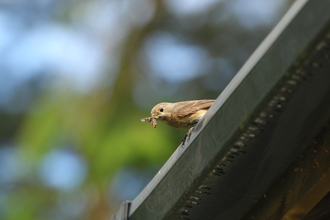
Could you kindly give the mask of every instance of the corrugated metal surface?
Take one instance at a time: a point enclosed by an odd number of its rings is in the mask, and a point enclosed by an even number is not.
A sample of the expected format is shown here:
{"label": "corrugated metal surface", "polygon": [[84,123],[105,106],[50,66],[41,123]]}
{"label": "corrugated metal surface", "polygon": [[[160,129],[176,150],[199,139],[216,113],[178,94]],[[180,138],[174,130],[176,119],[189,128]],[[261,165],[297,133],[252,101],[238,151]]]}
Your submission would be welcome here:
{"label": "corrugated metal surface", "polygon": [[[182,219],[238,219],[255,217],[246,215],[259,199],[263,197],[269,188],[304,150],[308,144],[330,118],[330,60],[328,56],[328,37],[326,33],[330,19],[330,0],[313,0],[309,1],[297,1],[282,20],[255,52],[220,96],[194,131],[188,146],[178,148],[164,166],[149,184],[131,204],[129,216],[131,220]],[[280,214],[271,219],[280,219]],[[115,220],[123,219],[114,217]]]}

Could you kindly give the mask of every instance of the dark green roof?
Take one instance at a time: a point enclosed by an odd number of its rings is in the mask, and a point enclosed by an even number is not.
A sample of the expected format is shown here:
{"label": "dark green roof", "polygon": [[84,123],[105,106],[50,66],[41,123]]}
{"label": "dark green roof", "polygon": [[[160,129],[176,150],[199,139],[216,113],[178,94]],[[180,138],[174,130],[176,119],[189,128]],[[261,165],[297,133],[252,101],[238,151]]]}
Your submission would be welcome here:
{"label": "dark green roof", "polygon": [[[188,220],[201,219],[278,219],[293,212],[295,206],[310,188],[306,187],[305,192],[298,195],[285,188],[280,188],[285,176],[298,172],[292,166],[311,147],[310,143],[320,133],[330,119],[330,14],[330,0],[312,0],[310,1],[297,1],[254,53],[219,97],[200,123],[196,127],[189,142],[183,147],[179,146],[164,166],[142,192],[130,203],[125,203],[112,220],[122,220],[128,212],[129,220],[184,219]],[[262,205],[272,198],[278,198],[279,192],[283,195],[292,194],[297,198],[283,204],[271,205]],[[326,176],[329,164],[323,163],[316,166],[322,167]],[[321,144],[317,146],[325,153],[326,147]],[[276,197],[267,196],[270,189]],[[301,182],[292,185],[302,187]],[[316,182],[322,177],[314,177]],[[313,203],[318,202],[322,197]]]}

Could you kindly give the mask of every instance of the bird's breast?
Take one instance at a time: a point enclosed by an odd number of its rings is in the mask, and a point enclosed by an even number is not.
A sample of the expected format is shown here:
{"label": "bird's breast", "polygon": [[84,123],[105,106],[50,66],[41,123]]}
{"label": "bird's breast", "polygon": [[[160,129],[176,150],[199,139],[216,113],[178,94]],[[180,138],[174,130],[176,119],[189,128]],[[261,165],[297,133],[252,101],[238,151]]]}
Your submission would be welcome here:
{"label": "bird's breast", "polygon": [[173,114],[171,114],[171,116],[162,121],[168,125],[179,129],[188,129],[192,127],[198,123],[205,114],[208,111],[206,110],[201,110],[191,114],[189,114],[184,116],[180,116]]}

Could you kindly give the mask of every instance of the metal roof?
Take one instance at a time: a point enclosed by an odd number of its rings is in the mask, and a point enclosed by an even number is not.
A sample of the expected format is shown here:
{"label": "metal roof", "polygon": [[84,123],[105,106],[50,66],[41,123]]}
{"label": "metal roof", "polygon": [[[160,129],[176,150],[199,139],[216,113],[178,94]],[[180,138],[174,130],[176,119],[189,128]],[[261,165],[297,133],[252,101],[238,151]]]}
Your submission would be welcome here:
{"label": "metal roof", "polygon": [[330,166],[329,147],[325,144],[328,132],[326,125],[330,118],[330,0],[314,0],[306,1],[300,0],[295,3],[275,28],[261,44],[216,101],[195,129],[188,144],[177,149],[153,179],[133,201],[124,203],[119,211],[110,219],[115,220],[129,219],[134,220],[183,219],[189,220],[200,219],[299,219],[308,213],[330,191]]}

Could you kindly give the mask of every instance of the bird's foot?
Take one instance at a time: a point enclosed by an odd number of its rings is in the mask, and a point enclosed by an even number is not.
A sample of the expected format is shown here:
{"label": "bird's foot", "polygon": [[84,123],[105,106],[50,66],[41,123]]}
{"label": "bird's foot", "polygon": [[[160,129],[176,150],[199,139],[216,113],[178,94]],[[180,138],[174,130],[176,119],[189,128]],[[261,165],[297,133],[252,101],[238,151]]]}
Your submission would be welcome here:
{"label": "bird's foot", "polygon": [[192,127],[188,130],[187,134],[183,137],[182,142],[182,148],[184,146],[185,142],[190,140],[190,137],[192,132],[194,128],[195,127]]}

